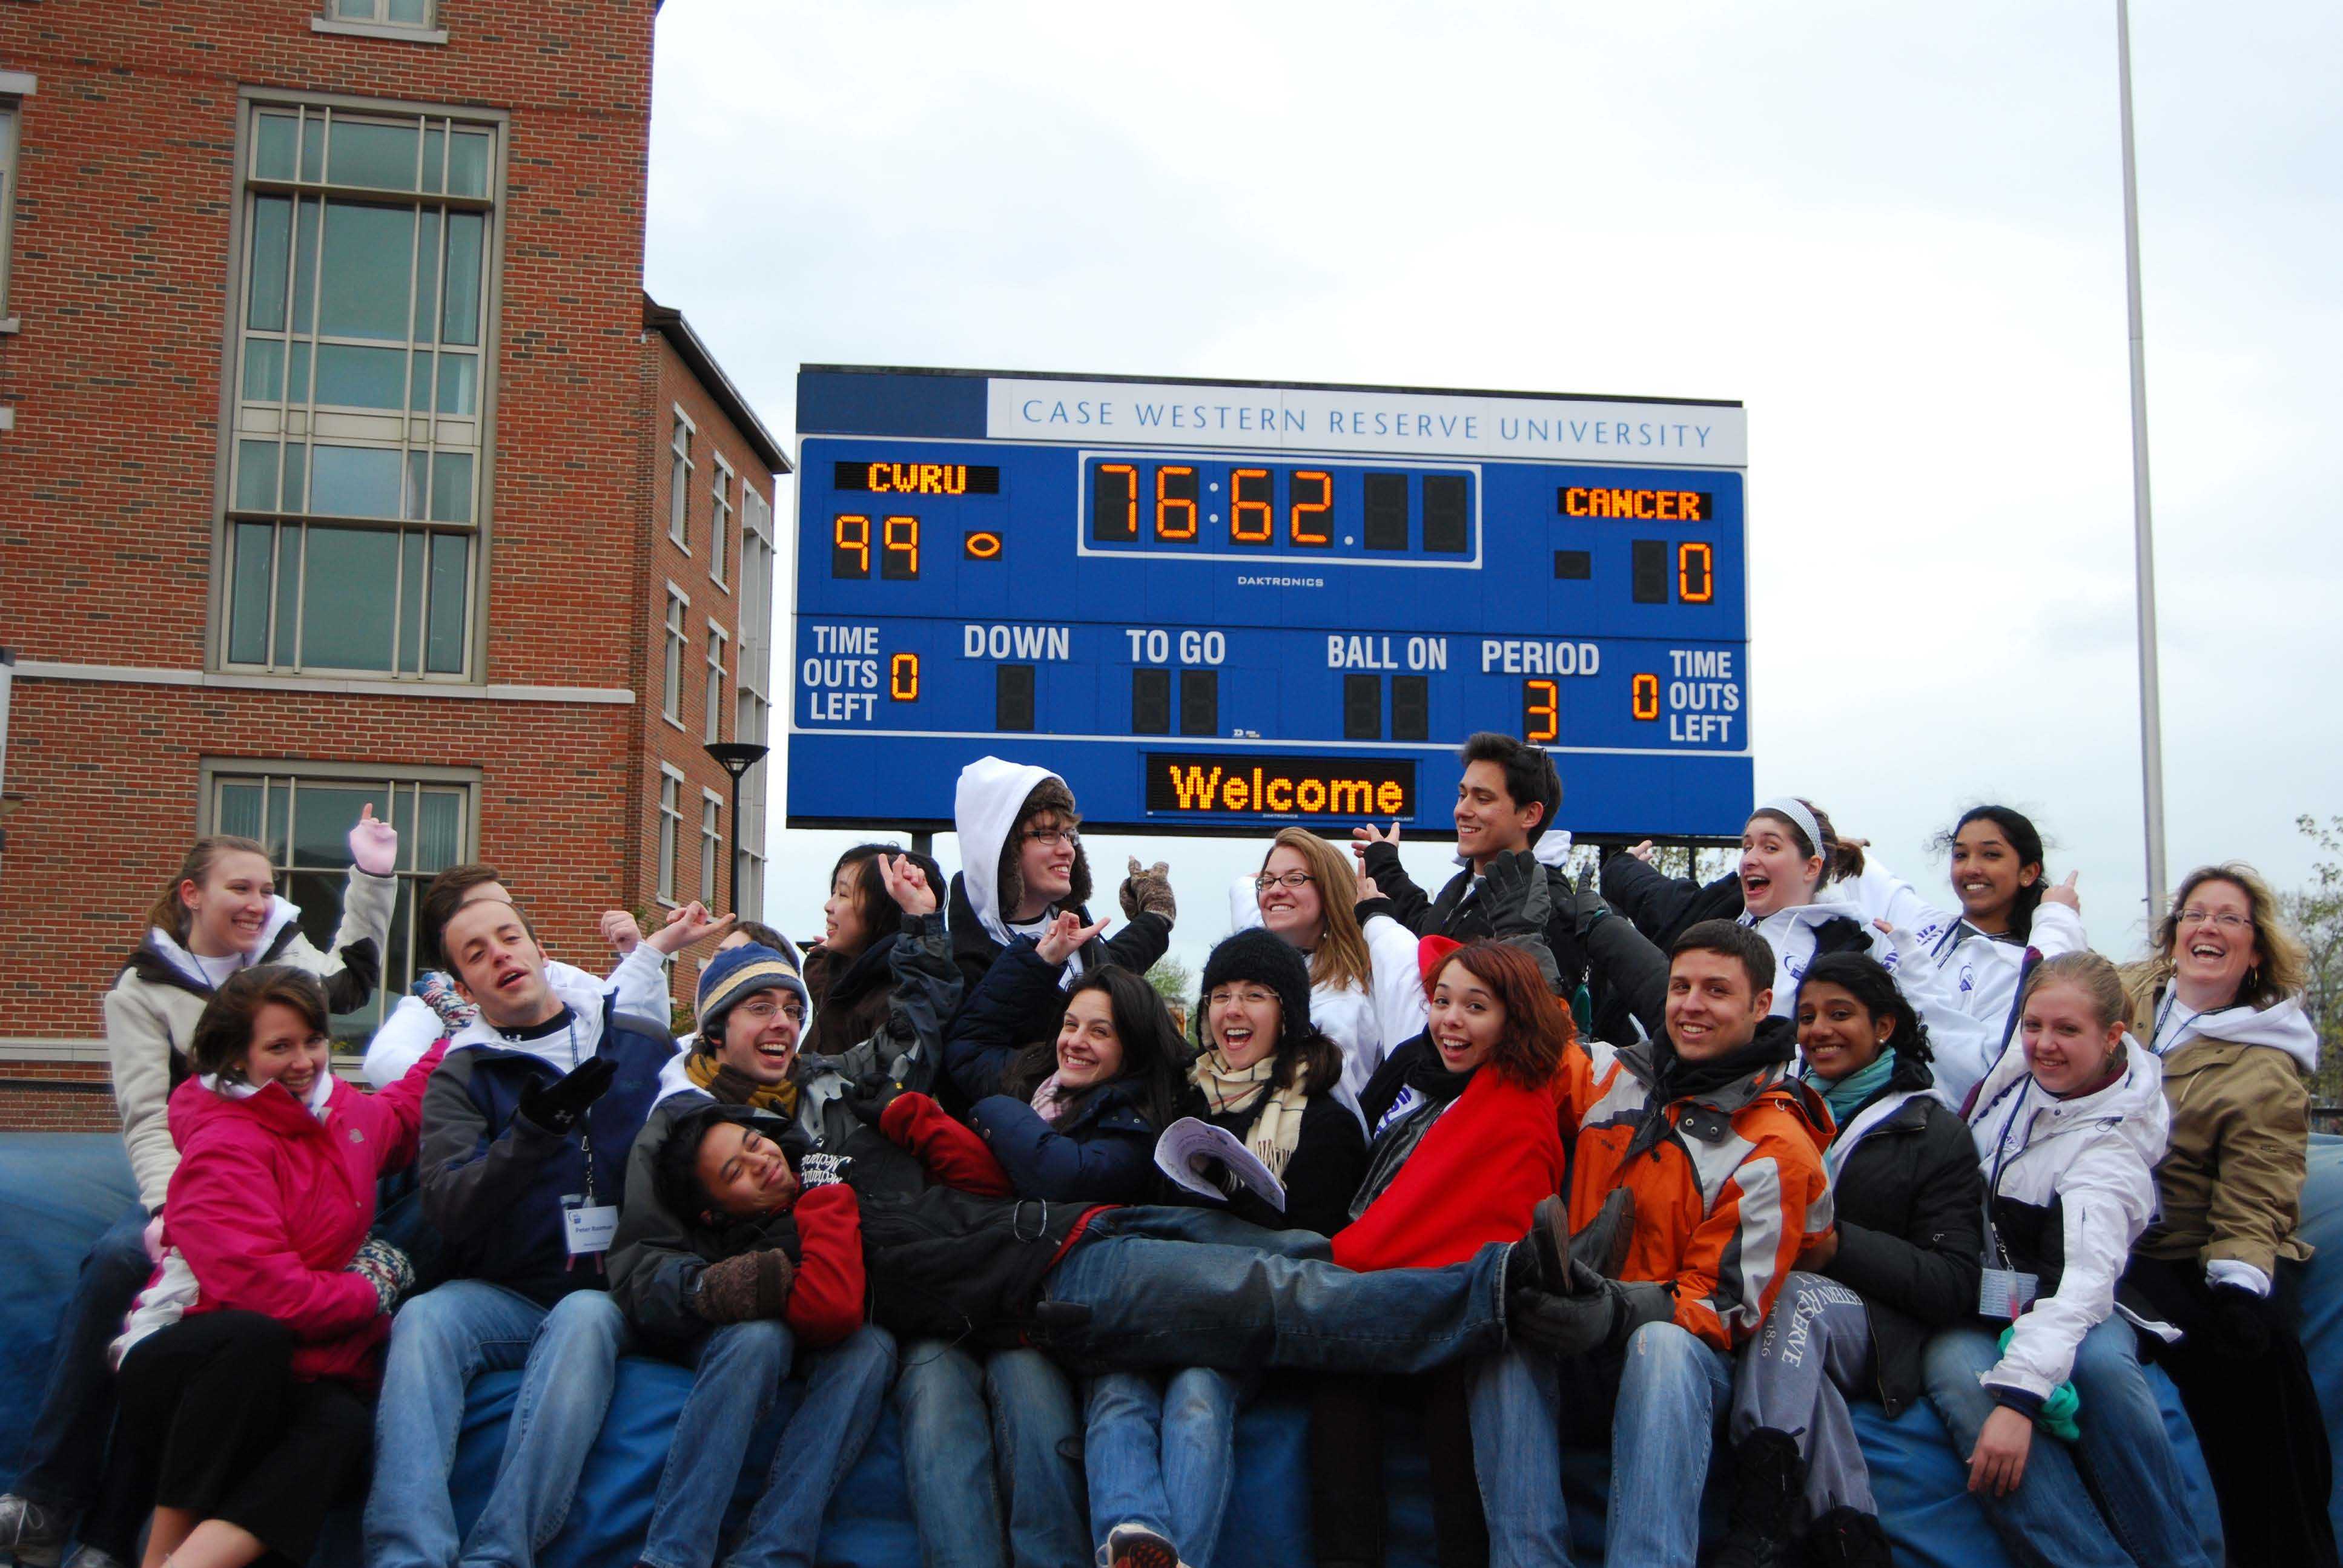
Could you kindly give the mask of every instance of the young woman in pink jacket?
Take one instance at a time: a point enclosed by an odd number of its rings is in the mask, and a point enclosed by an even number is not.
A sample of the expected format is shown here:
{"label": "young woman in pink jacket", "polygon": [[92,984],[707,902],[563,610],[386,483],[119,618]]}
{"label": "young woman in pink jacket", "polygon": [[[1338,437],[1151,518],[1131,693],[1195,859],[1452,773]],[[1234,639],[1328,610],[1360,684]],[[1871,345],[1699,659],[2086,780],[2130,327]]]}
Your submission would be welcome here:
{"label": "young woman in pink jacket", "polygon": [[306,1563],[326,1512],[367,1477],[373,1391],[390,1313],[412,1278],[404,1257],[371,1240],[377,1177],[415,1157],[425,1081],[440,1059],[444,1042],[379,1095],[358,1091],[331,1073],[327,997],[313,975],[270,964],[240,971],[221,985],[196,1026],[189,1052],[194,1073],[171,1095],[168,1123],[179,1156],[165,1208],[166,1261],[116,1345],[122,1432],[156,1483],[156,1509],[145,1555],[146,1568],[239,1568],[264,1555]]}

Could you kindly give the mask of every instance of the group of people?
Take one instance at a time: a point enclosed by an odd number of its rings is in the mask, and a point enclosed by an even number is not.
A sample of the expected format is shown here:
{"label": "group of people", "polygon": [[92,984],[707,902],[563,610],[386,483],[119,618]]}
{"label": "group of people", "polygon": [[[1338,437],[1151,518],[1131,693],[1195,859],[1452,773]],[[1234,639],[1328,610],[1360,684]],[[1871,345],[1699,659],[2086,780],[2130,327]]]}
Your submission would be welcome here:
{"label": "group of people", "polygon": [[[1147,980],[1178,918],[1166,865],[1130,861],[1115,919],[1095,918],[1075,796],[1048,769],[982,758],[959,779],[960,875],[887,844],[858,846],[835,866],[818,943],[687,906],[655,930],[605,916],[616,962],[601,976],[548,958],[519,890],[480,864],[443,871],[421,895],[415,925],[427,972],[373,1036],[361,1090],[333,1072],[328,1025],[377,984],[392,904],[393,829],[362,817],[339,929],[323,950],[305,939],[257,842],[214,836],[193,846],[105,1002],[114,1081],[139,1199],[91,1251],[63,1329],[28,1465],[0,1506],[0,1547],[40,1568],[219,1568],[307,1558],[329,1510],[362,1497],[369,1568],[526,1568],[562,1527],[626,1354],[666,1357],[694,1372],[637,1560],[654,1568],[810,1563],[826,1505],[891,1396],[930,1568],[1210,1565],[1226,1533],[1237,1414],[1272,1372],[1307,1384],[1312,1538],[1321,1565],[1383,1562],[1384,1412],[1420,1407],[1442,1564],[1570,1563],[1562,1449],[1608,1446],[1607,1562],[1693,1564],[1713,1464],[1731,1499],[1718,1563],[1885,1564],[1891,1559],[1851,1407],[1933,1405],[2012,1557],[2049,1565],[2335,1564],[2328,1439],[2294,1321],[2314,1030],[2301,1005],[2306,957],[2259,877],[2237,861],[2192,871],[2127,969],[2088,949],[2077,893],[2023,814],[1982,805],[1951,827],[1948,907],[1892,876],[1803,797],[1758,807],[1732,873],[1705,885],[1664,875],[1643,845],[1571,873],[1556,769],[1538,747],[1482,733],[1463,746],[1455,876],[1429,894],[1401,866],[1397,829],[1278,833],[1234,904],[1185,1029]],[[449,1493],[469,1382],[499,1367],[522,1373],[493,1486],[466,1529]],[[2197,1516],[2146,1362],[2177,1385],[2220,1503]],[[792,1374],[805,1382],[745,1522],[723,1538],[751,1440]],[[707,944],[686,1040],[669,1031],[669,957]]]}

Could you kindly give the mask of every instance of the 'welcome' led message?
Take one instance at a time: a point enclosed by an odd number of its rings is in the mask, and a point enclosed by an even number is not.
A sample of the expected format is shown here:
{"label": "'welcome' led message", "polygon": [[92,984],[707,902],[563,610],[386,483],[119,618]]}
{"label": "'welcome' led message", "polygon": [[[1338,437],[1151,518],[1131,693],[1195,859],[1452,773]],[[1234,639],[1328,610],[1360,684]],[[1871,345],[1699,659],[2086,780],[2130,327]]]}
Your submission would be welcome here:
{"label": "'welcome' led message", "polygon": [[1151,815],[1288,818],[1301,816],[1408,818],[1415,811],[1415,764],[1410,760],[1340,757],[1260,757],[1249,755],[1148,752],[1145,760],[1145,809]]}

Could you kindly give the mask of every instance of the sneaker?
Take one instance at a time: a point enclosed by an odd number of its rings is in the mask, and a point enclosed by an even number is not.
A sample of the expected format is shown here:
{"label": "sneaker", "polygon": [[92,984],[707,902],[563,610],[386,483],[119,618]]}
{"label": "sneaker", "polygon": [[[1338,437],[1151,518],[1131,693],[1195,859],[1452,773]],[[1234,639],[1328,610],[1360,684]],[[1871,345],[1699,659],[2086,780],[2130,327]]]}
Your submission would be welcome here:
{"label": "sneaker", "polygon": [[64,1568],[129,1568],[126,1564],[101,1548],[85,1543],[76,1546],[72,1554],[65,1562]]}
{"label": "sneaker", "polygon": [[0,1555],[22,1568],[58,1568],[66,1533],[66,1522],[60,1513],[18,1495],[0,1496]]}
{"label": "sneaker", "polygon": [[1104,1568],[1185,1568],[1172,1543],[1151,1529],[1136,1523],[1124,1523],[1112,1528],[1098,1559]]}

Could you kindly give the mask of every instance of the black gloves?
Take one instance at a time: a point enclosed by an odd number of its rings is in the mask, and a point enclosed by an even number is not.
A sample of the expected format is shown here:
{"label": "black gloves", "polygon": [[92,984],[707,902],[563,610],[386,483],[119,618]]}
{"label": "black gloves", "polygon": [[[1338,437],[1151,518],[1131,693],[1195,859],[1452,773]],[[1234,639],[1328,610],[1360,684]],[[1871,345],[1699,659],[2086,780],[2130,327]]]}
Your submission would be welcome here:
{"label": "black gloves", "polygon": [[1669,1285],[1657,1282],[1625,1282],[1601,1278],[1583,1264],[1573,1263],[1573,1293],[1562,1294],[1535,1290],[1515,1290],[1507,1298],[1508,1335],[1526,1346],[1563,1359],[1619,1349],[1640,1326],[1673,1318],[1674,1296]]}
{"label": "black gloves", "polygon": [[1481,894],[1495,936],[1500,939],[1519,936],[1543,936],[1551,910],[1551,897],[1544,869],[1528,849],[1493,856],[1485,869]]}
{"label": "black gloves", "polygon": [[888,1107],[905,1091],[904,1087],[881,1074],[873,1073],[853,1083],[841,1091],[840,1098],[847,1110],[859,1120],[874,1128],[878,1127]]}
{"label": "black gloves", "polygon": [[1870,936],[1858,922],[1845,916],[1837,916],[1825,920],[1815,927],[1815,958],[1844,950],[1867,954],[1872,947]]}
{"label": "black gloves", "polygon": [[617,1073],[614,1062],[597,1055],[552,1084],[533,1083],[520,1094],[518,1113],[543,1131],[566,1138],[587,1111],[608,1089]]}
{"label": "black gloves", "polygon": [[2240,1284],[2224,1282],[2214,1284],[2210,1289],[2213,1314],[2212,1347],[2217,1354],[2230,1360],[2246,1361],[2258,1360],[2268,1352],[2271,1343],[2270,1302]]}
{"label": "black gloves", "polygon": [[1576,930],[1583,935],[1603,918],[1613,913],[1598,885],[1596,868],[1590,863],[1581,870],[1577,879],[1571,906]]}

